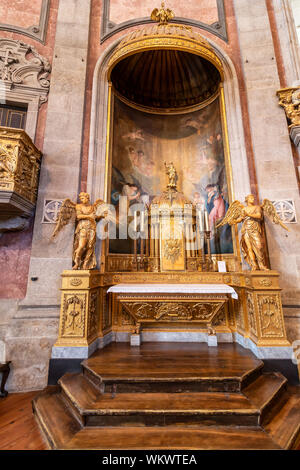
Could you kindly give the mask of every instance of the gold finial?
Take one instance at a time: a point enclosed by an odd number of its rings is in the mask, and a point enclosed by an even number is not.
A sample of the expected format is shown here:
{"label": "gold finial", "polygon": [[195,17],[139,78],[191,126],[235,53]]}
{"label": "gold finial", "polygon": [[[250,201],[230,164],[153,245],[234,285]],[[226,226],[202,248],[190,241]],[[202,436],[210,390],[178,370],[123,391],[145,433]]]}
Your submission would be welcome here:
{"label": "gold finial", "polygon": [[151,16],[151,20],[159,22],[159,25],[164,25],[168,24],[169,20],[171,20],[175,16],[173,11],[169,9],[165,9],[165,4],[163,1],[160,9],[156,8],[152,11]]}

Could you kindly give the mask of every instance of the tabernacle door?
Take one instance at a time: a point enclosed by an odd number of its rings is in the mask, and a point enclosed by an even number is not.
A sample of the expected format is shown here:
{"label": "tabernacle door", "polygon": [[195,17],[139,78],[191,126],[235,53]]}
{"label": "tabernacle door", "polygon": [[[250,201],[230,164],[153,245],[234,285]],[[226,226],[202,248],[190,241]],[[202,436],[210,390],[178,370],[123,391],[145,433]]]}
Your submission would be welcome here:
{"label": "tabernacle door", "polygon": [[182,220],[178,220],[174,217],[166,218],[162,217],[160,227],[160,249],[161,267],[161,271],[185,271],[185,253],[184,232]]}

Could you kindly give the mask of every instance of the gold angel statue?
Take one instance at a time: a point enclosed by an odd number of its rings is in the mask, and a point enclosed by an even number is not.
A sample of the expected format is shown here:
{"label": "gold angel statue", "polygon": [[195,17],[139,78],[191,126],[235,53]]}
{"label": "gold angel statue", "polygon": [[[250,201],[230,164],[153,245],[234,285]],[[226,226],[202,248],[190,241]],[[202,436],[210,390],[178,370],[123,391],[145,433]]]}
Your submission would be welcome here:
{"label": "gold angel statue", "polygon": [[156,8],[152,11],[151,16],[151,20],[159,22],[159,25],[163,25],[168,24],[169,20],[173,19],[175,15],[173,11],[169,9],[165,9],[165,4],[163,1],[160,9]]}
{"label": "gold angel statue", "polygon": [[79,195],[80,203],[75,203],[69,199],[64,200],[60,209],[55,229],[51,238],[54,239],[63,227],[72,221],[76,220],[76,225],[73,249],[73,254],[74,270],[88,269],[92,269],[96,267],[95,245],[96,245],[96,222],[107,215],[104,202],[100,199],[97,199],[94,204],[90,204],[90,197],[88,193],[82,192]]}
{"label": "gold angel statue", "polygon": [[223,226],[226,224],[233,225],[243,222],[241,233],[241,250],[245,260],[250,266],[252,270],[268,270],[265,261],[265,256],[266,252],[262,228],[262,222],[265,213],[275,224],[280,224],[284,229],[289,230],[283,223],[277,214],[274,205],[268,199],[264,199],[263,205],[254,205],[255,197],[251,194],[245,198],[246,206],[244,206],[240,201],[234,201],[230,206],[225,216],[221,222],[215,226],[217,228]]}

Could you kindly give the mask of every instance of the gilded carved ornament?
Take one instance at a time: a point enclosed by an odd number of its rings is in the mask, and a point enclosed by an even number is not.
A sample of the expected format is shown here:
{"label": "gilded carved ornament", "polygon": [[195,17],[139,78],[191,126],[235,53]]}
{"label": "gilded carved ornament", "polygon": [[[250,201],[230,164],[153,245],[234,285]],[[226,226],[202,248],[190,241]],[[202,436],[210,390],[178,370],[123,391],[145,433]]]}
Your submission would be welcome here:
{"label": "gilded carved ornament", "polygon": [[160,9],[156,8],[152,11],[151,16],[151,20],[158,22],[159,22],[159,25],[163,25],[168,24],[169,21],[174,18],[175,15],[173,11],[169,9],[165,9],[165,3],[163,2],[161,3],[161,7]]}
{"label": "gilded carved ornament", "polygon": [[0,231],[23,230],[26,226],[24,220],[31,216],[36,203],[38,188],[39,174],[42,154],[35,146],[28,135],[22,130],[3,127],[0,127],[0,212],[3,223]]}
{"label": "gilded carved ornament", "polygon": [[300,126],[300,87],[291,87],[278,90],[276,93],[279,99],[279,105],[283,107],[285,111],[289,124],[290,129],[297,126]]}

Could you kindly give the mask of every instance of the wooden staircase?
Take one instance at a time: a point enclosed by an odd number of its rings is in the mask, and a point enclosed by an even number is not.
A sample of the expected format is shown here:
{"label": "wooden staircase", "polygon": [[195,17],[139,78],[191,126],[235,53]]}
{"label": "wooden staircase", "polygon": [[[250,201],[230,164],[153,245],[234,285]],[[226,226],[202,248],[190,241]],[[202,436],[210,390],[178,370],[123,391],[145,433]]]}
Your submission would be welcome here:
{"label": "wooden staircase", "polygon": [[33,410],[50,447],[54,449],[192,449],[294,449],[300,444],[300,398],[299,387],[289,387],[286,378],[279,373],[262,373],[263,363],[238,345],[222,345],[217,348],[210,348],[202,344],[172,344],[146,343],[138,348],[131,348],[127,345],[112,344],[82,363],[82,374],[65,374],[56,386],[42,392],[33,402]]}

